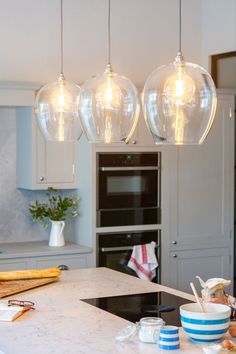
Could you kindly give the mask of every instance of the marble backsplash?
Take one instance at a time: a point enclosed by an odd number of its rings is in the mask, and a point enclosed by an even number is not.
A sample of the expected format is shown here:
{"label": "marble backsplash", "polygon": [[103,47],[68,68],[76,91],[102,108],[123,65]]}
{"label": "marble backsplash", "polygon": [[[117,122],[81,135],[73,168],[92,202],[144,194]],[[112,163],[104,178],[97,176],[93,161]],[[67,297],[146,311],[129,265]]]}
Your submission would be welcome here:
{"label": "marble backsplash", "polygon": [[[16,188],[16,132],[15,123],[16,117],[14,108],[1,108],[0,111],[0,243],[11,242],[38,241],[48,239],[50,229],[45,230],[41,225],[33,222],[28,211],[28,206],[37,199],[42,201],[46,192],[44,191],[34,191],[19,189]],[[64,234],[66,239],[73,241],[75,230],[75,224],[74,220],[67,220]],[[65,195],[68,192],[64,191]]]}

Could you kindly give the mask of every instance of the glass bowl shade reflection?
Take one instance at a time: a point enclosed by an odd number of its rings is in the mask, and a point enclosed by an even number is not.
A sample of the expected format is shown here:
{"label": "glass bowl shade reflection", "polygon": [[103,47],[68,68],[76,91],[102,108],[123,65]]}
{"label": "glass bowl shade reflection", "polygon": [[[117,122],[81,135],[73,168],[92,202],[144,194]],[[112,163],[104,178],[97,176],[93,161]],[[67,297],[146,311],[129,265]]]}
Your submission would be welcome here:
{"label": "glass bowl shade reflection", "polygon": [[176,62],[160,67],[153,71],[146,81],[143,92],[142,101],[145,120],[156,144],[171,144],[175,145],[190,144],[201,144],[205,139],[209,132],[213,122],[215,114],[217,101],[215,85],[209,73],[203,68],[198,65],[181,61],[180,63]]}
{"label": "glass bowl shade reflection", "polygon": [[112,72],[99,75],[88,80],[81,86],[81,91],[79,107],[80,117],[81,123],[83,130],[86,135],[89,142],[101,143],[128,142],[136,127],[138,120],[140,108],[137,89],[129,79]]}
{"label": "glass bowl shade reflection", "polygon": [[82,132],[79,119],[78,107],[79,103],[80,87],[77,85],[64,80],[59,80],[52,83],[47,84],[38,91],[35,102],[35,111],[40,129],[46,140],[59,141],[73,141],[78,139]]}

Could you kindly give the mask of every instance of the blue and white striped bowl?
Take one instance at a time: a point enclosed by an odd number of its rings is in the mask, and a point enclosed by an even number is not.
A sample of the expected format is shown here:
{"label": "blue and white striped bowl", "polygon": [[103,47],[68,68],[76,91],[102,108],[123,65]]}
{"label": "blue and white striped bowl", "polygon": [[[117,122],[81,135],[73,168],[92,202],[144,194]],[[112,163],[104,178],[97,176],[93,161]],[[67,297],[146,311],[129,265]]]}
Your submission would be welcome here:
{"label": "blue and white striped bowl", "polygon": [[185,332],[189,335],[192,340],[199,342],[213,342],[219,340],[227,331],[229,326],[231,310],[227,305],[208,303],[204,306],[207,312],[199,312],[199,307],[197,303],[191,303],[180,306],[180,317],[182,326]]}

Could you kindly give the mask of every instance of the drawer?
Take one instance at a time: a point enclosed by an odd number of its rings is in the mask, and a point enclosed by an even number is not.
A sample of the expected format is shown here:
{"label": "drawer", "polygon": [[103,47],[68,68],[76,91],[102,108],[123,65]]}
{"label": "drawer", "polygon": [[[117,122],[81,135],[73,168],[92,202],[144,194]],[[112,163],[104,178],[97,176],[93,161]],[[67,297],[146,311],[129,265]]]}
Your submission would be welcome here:
{"label": "drawer", "polygon": [[20,270],[24,270],[29,269],[30,264],[28,260],[18,260],[10,259],[8,260],[4,260],[0,261],[0,271],[9,271]]}
{"label": "drawer", "polygon": [[85,268],[88,267],[88,256],[86,255],[71,255],[69,256],[51,256],[50,258],[45,257],[34,259],[35,263],[35,267],[38,269],[53,267],[57,267],[61,265],[64,265],[71,269]]}

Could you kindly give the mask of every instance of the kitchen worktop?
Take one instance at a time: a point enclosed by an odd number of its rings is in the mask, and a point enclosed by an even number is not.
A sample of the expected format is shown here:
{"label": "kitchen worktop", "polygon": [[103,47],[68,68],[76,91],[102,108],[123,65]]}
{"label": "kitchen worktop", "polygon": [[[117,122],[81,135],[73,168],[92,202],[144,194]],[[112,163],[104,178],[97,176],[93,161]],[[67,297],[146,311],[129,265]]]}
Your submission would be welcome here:
{"label": "kitchen worktop", "polygon": [[[139,342],[138,337],[134,337],[127,342],[116,343],[115,338],[118,332],[130,323],[123,319],[88,304],[80,300],[81,299],[159,291],[164,291],[193,300],[193,296],[164,286],[144,281],[134,277],[105,268],[90,268],[88,269],[71,270],[63,272],[58,282],[9,297],[24,300],[29,300],[35,302],[36,311],[32,310],[11,323],[0,322],[0,349],[6,354],[68,354],[103,354],[107,353],[140,354],[164,353],[154,344],[147,344]],[[177,354],[202,353],[201,345],[191,343],[181,330],[181,349],[174,352]]]}
{"label": "kitchen worktop", "polygon": [[88,253],[92,252],[92,249],[88,247],[79,245],[68,241],[66,241],[65,246],[61,247],[49,247],[48,241],[35,241],[33,242],[25,242],[3,243],[0,244],[0,259],[11,258],[26,257],[41,256],[64,255],[69,254]]}

